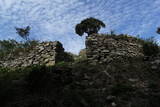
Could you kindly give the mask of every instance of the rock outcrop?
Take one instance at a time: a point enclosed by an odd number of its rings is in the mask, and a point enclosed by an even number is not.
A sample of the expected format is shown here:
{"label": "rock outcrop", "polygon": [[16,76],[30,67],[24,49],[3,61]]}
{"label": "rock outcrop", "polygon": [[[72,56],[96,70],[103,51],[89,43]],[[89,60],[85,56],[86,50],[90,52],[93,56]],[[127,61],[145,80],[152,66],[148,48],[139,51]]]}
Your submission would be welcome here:
{"label": "rock outcrop", "polygon": [[140,57],[144,56],[143,54],[143,50],[142,45],[137,38],[132,37],[123,35],[116,36],[106,35],[98,34],[94,34],[89,36],[86,38],[86,52],[88,60],[92,61],[90,62],[101,63],[108,63],[116,59],[117,62],[119,60],[124,61],[126,59],[136,57]]}
{"label": "rock outcrop", "polygon": [[27,55],[26,53],[21,53],[19,57],[18,55],[18,58],[16,58],[9,60],[4,61],[0,61],[0,66],[7,67],[24,67],[33,65],[37,65],[37,64],[41,65],[45,64],[43,65],[51,66],[60,61],[63,61],[67,59],[65,59],[66,53],[65,54],[64,49],[61,43],[57,41],[53,42],[44,42],[40,43],[34,48],[28,52],[27,51]]}

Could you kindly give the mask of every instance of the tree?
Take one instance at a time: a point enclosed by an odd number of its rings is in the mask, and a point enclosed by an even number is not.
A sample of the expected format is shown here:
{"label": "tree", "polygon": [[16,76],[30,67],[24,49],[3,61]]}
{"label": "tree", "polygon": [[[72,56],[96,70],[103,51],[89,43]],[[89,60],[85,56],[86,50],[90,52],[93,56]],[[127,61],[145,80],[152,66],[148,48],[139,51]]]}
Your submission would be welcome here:
{"label": "tree", "polygon": [[15,26],[15,28],[17,32],[15,32],[19,34],[19,36],[20,36],[27,41],[29,40],[29,36],[30,32],[29,32],[31,28],[30,27],[30,26],[25,27],[27,28],[16,28]]}
{"label": "tree", "polygon": [[160,27],[158,27],[156,32],[159,34],[160,34]]}
{"label": "tree", "polygon": [[160,27],[158,27],[156,32],[159,34],[160,34]]}
{"label": "tree", "polygon": [[101,28],[102,26],[104,29],[105,25],[102,21],[101,21],[97,19],[90,17],[92,18],[88,18],[81,21],[81,23],[77,24],[75,28],[75,32],[79,35],[81,36],[85,33],[89,34],[88,35],[88,36],[94,33],[98,33],[98,32]]}
{"label": "tree", "polygon": [[116,31],[112,30],[111,29],[110,34],[115,36],[115,32]]}

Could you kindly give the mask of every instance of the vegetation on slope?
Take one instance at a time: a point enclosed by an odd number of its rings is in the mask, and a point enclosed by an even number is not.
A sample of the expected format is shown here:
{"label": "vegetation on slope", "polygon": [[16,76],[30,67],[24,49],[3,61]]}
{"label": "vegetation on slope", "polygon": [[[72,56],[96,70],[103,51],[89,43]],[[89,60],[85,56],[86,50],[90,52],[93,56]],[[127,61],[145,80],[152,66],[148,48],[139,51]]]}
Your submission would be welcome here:
{"label": "vegetation on slope", "polygon": [[34,40],[27,42],[22,43],[24,42],[18,42],[14,40],[0,40],[0,59],[3,60],[9,60],[11,58],[20,56],[18,55],[21,54],[26,54],[36,46],[39,42],[39,41]]}
{"label": "vegetation on slope", "polygon": [[[66,62],[60,62],[54,66],[49,67],[36,65],[24,68],[13,69],[9,68],[0,68],[0,106],[3,107],[117,107],[159,107],[160,95],[160,88],[159,81],[160,75],[159,71],[152,71],[149,63],[140,59],[132,58],[129,62],[125,63],[121,63],[116,61],[111,63],[107,65],[103,64],[97,65],[93,65],[89,64],[86,58],[85,54],[85,50],[80,52],[80,56],[74,56],[76,60],[72,62],[64,63]],[[0,41],[1,50],[0,55],[1,59],[5,59],[11,53],[18,56],[18,53],[23,51],[24,54],[29,50],[33,48],[38,42],[34,41],[30,41],[29,43],[19,43],[13,40],[7,41]],[[144,40],[137,38],[135,38],[143,44],[143,48],[145,56],[156,56],[159,52],[159,48],[156,42],[148,40]],[[127,39],[129,35],[118,35],[112,34],[107,36],[112,36],[118,39]]]}
{"label": "vegetation on slope", "polygon": [[158,107],[160,98],[159,94],[160,90],[160,86],[158,84],[160,73],[158,72],[152,72],[150,67],[148,63],[143,61],[140,59],[132,59],[128,64],[124,64],[116,62],[109,65],[90,65],[87,61],[83,61],[75,63],[67,63],[63,62],[59,63],[54,66],[50,67],[42,66],[34,66],[13,70],[5,68],[0,68],[0,98],[2,107],[64,107],[105,107],[105,106],[109,107],[115,105],[119,107],[154,107]]}

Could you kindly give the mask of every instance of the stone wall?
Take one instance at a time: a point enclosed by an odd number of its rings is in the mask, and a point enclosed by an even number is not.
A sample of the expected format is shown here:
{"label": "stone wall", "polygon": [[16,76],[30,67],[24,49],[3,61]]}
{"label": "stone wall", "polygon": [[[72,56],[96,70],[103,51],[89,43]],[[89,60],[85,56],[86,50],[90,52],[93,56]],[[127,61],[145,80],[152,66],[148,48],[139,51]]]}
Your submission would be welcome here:
{"label": "stone wall", "polygon": [[115,36],[99,34],[95,34],[88,36],[86,39],[86,52],[88,60],[92,61],[93,62],[104,63],[108,63],[116,59],[116,60],[120,59],[118,60],[124,61],[126,59],[135,57],[139,57],[144,56],[143,53],[142,45],[140,44],[139,40],[133,37],[123,35]]}
{"label": "stone wall", "polygon": [[40,65],[44,64],[48,66],[51,66],[60,61],[66,60],[65,59],[66,52],[65,54],[64,49],[61,43],[57,41],[53,42],[44,42],[40,43],[34,48],[28,52],[27,51],[27,55],[26,53],[21,53],[19,57],[18,55],[18,58],[13,59],[4,61],[0,61],[0,66],[7,67],[24,67],[28,66],[35,65],[39,64]]}

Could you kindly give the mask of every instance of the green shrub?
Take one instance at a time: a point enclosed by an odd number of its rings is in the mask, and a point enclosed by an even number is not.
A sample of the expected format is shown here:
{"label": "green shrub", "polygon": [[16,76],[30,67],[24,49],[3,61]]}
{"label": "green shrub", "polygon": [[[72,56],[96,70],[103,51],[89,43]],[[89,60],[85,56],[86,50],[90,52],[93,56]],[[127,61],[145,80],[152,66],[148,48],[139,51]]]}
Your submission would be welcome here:
{"label": "green shrub", "polygon": [[71,63],[63,61],[57,63],[56,62],[55,67],[60,67],[58,68],[63,67],[61,68],[68,67],[70,64],[71,66]]}
{"label": "green shrub", "polygon": [[6,103],[10,102],[13,98],[13,97],[15,94],[14,95],[15,91],[13,89],[13,85],[11,80],[8,80],[5,78],[2,79],[1,77],[0,82],[0,99],[1,103],[0,106],[2,106]]}
{"label": "green shrub", "polygon": [[27,88],[32,92],[37,93],[41,93],[45,94],[48,93],[53,92],[58,89],[64,87],[64,85],[68,83],[68,81],[69,83],[71,79],[70,75],[71,77],[71,72],[68,66],[68,69],[67,66],[63,66],[63,64],[58,64],[60,65],[52,66],[48,67],[44,65],[40,66],[32,66],[30,70],[28,75],[26,76]]}
{"label": "green shrub", "polygon": [[23,84],[23,80],[22,80],[26,74],[25,72],[20,72],[20,70],[13,70],[8,68],[4,68],[0,67],[0,102],[1,100],[0,106],[4,107],[5,104],[9,104],[8,103],[13,101],[18,95],[19,91],[19,89],[23,88],[21,87],[22,88],[18,87],[18,85],[16,84],[20,83],[18,84]]}
{"label": "green shrub", "polygon": [[18,42],[14,40],[2,40],[4,41],[0,41],[0,59],[3,60],[8,60],[9,57],[9,59],[12,58],[14,55],[14,57],[19,55],[20,52],[23,52],[21,53],[27,54],[27,52],[33,49],[39,42],[39,41],[34,40],[23,43],[24,42]]}
{"label": "green shrub", "polygon": [[86,49],[82,49],[81,51],[80,49],[79,55],[74,55],[75,64],[76,63],[87,61]]}
{"label": "green shrub", "polygon": [[149,39],[144,40],[143,45],[143,51],[144,55],[149,56],[154,56],[158,54],[159,52],[159,47],[156,41],[155,42],[153,38],[149,38]]}
{"label": "green shrub", "polygon": [[61,57],[62,62],[64,60],[66,62],[73,62],[74,60],[74,54],[73,54],[69,52],[64,52],[62,56]]}
{"label": "green shrub", "polygon": [[134,88],[130,85],[132,84],[128,84],[124,83],[126,84],[120,83],[118,83],[114,85],[113,86],[111,90],[111,91],[113,95],[126,94],[129,92],[134,91]]}
{"label": "green shrub", "polygon": [[49,88],[47,87],[46,87],[48,83],[47,82],[51,81],[50,78],[51,80],[48,69],[44,66],[40,66],[36,65],[38,66],[31,66],[29,70],[29,74],[27,75],[25,80],[27,81],[27,86],[29,89],[30,90],[33,92],[40,92],[40,91],[45,89],[43,88]]}
{"label": "green shrub", "polygon": [[17,47],[18,43],[14,40],[2,40],[4,41],[0,41],[0,59],[2,59],[2,60],[6,58],[7,54],[8,55]]}

